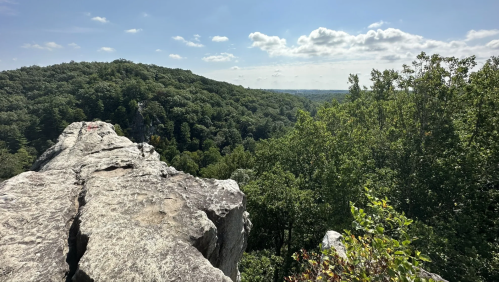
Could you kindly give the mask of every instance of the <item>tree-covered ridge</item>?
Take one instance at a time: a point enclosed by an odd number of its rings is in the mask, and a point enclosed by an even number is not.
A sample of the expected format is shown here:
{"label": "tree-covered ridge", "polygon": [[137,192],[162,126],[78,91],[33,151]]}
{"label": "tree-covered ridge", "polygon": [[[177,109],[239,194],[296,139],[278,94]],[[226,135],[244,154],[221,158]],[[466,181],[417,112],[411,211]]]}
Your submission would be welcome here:
{"label": "tree-covered ridge", "polygon": [[282,133],[295,122],[297,109],[313,110],[311,103],[305,99],[287,95],[247,89],[227,83],[214,81],[182,69],[172,69],[153,65],[137,64],[124,60],[117,60],[110,63],[91,62],[67,63],[45,67],[32,66],[0,73],[0,178],[7,178],[28,168],[35,157],[52,145],[65,127],[72,122],[98,119],[116,124],[117,131],[137,141],[152,141],[165,160],[190,173],[197,174],[200,168],[206,166],[241,145],[248,149],[253,148],[255,141]]}
{"label": "tree-covered ridge", "polygon": [[334,99],[341,103],[345,101],[346,95],[350,92],[347,90],[308,90],[274,89],[269,89],[269,91],[277,93],[287,93],[295,95],[299,97],[303,97],[315,102],[319,103],[330,102]]}

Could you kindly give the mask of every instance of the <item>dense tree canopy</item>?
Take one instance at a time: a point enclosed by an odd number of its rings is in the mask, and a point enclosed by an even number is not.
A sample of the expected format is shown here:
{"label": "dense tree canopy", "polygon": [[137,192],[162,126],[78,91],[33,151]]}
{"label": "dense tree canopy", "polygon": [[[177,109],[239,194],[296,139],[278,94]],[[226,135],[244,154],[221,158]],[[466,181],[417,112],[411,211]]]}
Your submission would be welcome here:
{"label": "dense tree canopy", "polygon": [[139,142],[144,141],[154,144],[164,159],[178,168],[197,175],[200,169],[209,165],[241,145],[248,149],[253,148],[255,141],[284,133],[295,121],[297,109],[313,110],[311,101],[286,94],[280,94],[257,90],[252,90],[226,83],[214,81],[194,74],[188,71],[134,63],[124,60],[117,60],[110,63],[67,63],[45,67],[32,66],[0,73],[0,159],[3,167],[0,178],[6,178],[27,169],[34,158],[51,146],[65,127],[71,122],[101,120],[115,124],[118,132]]}
{"label": "dense tree canopy", "polygon": [[[264,221],[256,220],[254,228],[258,231],[250,239],[248,254],[242,264],[243,270],[258,277],[262,273],[251,268],[255,259],[266,262],[269,270],[280,273],[275,282],[294,272],[287,255],[303,248],[314,248],[328,229],[338,230],[349,229],[353,220],[349,208],[350,203],[360,206],[366,205],[361,195],[367,186],[377,197],[389,199],[396,210],[415,221],[408,232],[414,241],[411,246],[429,255],[432,262],[423,266],[451,281],[499,281],[499,58],[493,56],[479,71],[471,72],[476,65],[474,57],[461,59],[430,56],[422,53],[411,66],[404,66],[402,70],[371,71],[371,89],[361,89],[357,75],[350,75],[350,93],[346,103],[326,103],[313,118],[307,112],[300,112],[294,130],[282,137],[258,142],[255,154],[254,181],[243,187],[248,197],[248,208],[253,218],[258,219],[262,216],[274,218]],[[277,196],[271,200],[262,197],[274,189],[282,190],[269,173],[289,180],[289,201],[294,201],[293,195],[300,191],[301,198],[295,204],[287,203],[289,207],[306,203],[302,198],[307,197],[314,205],[302,209],[299,219],[300,225],[289,229],[284,228],[293,217],[281,212],[270,215],[268,211],[279,210],[282,205]],[[243,275],[245,281],[253,281],[250,275]],[[279,236],[287,239],[283,245]],[[275,232],[281,227],[283,235]]]}

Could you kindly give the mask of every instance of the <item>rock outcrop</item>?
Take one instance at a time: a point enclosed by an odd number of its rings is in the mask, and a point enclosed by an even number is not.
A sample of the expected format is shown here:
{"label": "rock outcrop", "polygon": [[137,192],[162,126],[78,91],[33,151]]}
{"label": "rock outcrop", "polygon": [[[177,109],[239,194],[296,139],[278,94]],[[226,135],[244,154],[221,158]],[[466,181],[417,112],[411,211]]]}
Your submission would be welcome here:
{"label": "rock outcrop", "polygon": [[245,248],[251,225],[245,210],[245,197],[233,180],[200,179],[175,170],[159,160],[159,156],[151,145],[133,143],[126,138],[117,136],[111,124],[100,122],[77,122],[67,127],[61,135],[57,143],[43,154],[33,166],[33,171],[23,173],[0,184],[0,281],[228,281],[236,281],[238,276],[237,264]]}

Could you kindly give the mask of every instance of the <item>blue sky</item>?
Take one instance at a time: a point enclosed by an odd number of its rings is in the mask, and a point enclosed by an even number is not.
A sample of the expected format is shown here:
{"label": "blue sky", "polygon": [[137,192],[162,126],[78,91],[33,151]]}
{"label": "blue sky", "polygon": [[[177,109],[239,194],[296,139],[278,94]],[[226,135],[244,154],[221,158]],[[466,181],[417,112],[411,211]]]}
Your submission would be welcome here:
{"label": "blue sky", "polygon": [[348,73],[358,73],[363,84],[369,85],[370,69],[401,69],[402,64],[411,62],[420,51],[458,57],[476,55],[480,63],[492,55],[499,55],[499,0],[459,1],[425,1],[339,1],[335,0],[305,1],[259,1],[255,0],[171,1],[58,0],[0,0],[0,70],[16,69],[23,66],[38,65],[42,66],[71,61],[110,61],[121,58],[143,63],[150,63],[167,67],[187,69],[207,77],[253,88],[346,89]]}

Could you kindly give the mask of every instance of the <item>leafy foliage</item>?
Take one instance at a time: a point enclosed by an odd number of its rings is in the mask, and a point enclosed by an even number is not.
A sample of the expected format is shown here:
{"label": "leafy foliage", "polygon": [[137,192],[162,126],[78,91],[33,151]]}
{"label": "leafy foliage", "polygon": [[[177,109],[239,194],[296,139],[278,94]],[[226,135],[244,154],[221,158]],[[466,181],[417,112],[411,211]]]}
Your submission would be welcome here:
{"label": "leafy foliage", "polygon": [[292,256],[301,263],[302,273],[288,277],[284,280],[293,282],[306,281],[420,281],[427,281],[418,276],[420,263],[424,261],[430,262],[429,258],[418,251],[413,250],[410,246],[412,239],[408,234],[408,227],[413,221],[396,212],[386,199],[381,200],[371,195],[367,189],[368,206],[369,210],[367,213],[351,204],[351,211],[354,219],[353,223],[354,233],[363,234],[356,236],[350,231],[345,231],[344,243],[346,248],[346,258],[340,256],[333,247],[329,249],[324,249],[319,253],[314,252],[310,254],[305,250],[301,250],[301,253],[296,253]]}

